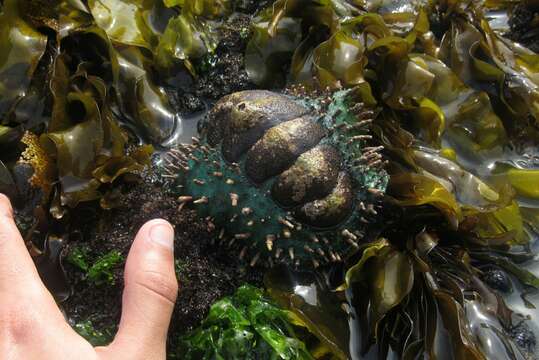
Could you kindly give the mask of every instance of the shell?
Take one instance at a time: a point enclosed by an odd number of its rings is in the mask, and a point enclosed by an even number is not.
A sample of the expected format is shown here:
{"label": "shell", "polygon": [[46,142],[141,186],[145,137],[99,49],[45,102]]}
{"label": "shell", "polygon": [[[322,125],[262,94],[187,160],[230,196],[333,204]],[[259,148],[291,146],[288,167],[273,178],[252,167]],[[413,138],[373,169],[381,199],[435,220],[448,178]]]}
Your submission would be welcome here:
{"label": "shell", "polygon": [[315,111],[299,99],[264,90],[252,90],[231,94],[218,101],[209,113],[203,128],[202,139],[169,151],[166,157],[165,173],[177,179],[175,184],[181,204],[191,203],[208,223],[210,230],[216,229],[220,245],[239,249],[240,258],[249,260],[250,265],[262,264],[270,266],[283,261],[297,266],[307,264],[313,266],[342,259],[359,248],[359,243],[368,233],[367,225],[375,220],[379,198],[387,183],[387,175],[383,169],[379,147],[366,147],[371,113],[360,106],[348,107],[346,92],[336,93],[325,114]]}

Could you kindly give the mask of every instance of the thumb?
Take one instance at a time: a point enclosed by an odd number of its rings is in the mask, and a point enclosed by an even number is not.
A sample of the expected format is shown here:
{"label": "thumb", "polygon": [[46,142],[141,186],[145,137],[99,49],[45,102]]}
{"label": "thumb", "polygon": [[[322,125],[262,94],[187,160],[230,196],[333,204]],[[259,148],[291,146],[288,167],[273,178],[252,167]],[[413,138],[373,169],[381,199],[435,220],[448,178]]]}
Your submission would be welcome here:
{"label": "thumb", "polygon": [[118,332],[112,344],[106,350],[127,359],[165,359],[166,353],[166,338],[169,325],[178,290],[178,283],[175,275],[173,250],[174,240],[174,231],[172,227],[166,220],[156,219],[148,222],[141,227],[130,249],[125,268],[125,286],[123,295],[121,320]]}

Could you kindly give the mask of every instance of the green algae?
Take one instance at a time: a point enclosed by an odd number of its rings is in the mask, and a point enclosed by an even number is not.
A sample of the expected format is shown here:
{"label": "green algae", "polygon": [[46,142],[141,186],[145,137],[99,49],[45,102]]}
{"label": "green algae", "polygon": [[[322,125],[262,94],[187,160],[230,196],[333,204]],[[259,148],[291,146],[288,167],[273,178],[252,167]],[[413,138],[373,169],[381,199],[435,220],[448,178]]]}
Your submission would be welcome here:
{"label": "green algae", "polygon": [[267,298],[263,291],[248,285],[244,285],[237,289],[234,295],[220,300],[211,307],[207,318],[203,320],[201,326],[184,336],[179,351],[184,359],[272,359],[305,360],[314,359],[303,342],[297,335],[298,328],[294,326],[289,313],[279,307]]}
{"label": "green algae", "polygon": [[96,330],[91,320],[87,319],[87,320],[76,323],[73,328],[77,333],[85,339],[93,346],[107,346],[112,342],[113,338],[113,334],[109,331],[102,331]]}

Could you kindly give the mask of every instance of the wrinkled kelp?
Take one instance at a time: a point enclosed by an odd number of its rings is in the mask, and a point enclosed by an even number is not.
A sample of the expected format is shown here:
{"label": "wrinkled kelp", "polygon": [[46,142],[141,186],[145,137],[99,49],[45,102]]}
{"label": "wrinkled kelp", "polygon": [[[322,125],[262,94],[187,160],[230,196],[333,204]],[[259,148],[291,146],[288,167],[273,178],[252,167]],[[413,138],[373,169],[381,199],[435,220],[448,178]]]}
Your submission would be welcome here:
{"label": "wrinkled kelp", "polygon": [[81,1],[77,0],[55,1],[46,0],[28,1],[9,0],[2,2],[0,21],[0,146],[3,150],[2,165],[3,172],[2,191],[9,194],[16,204],[20,224],[35,256],[45,251],[49,228],[54,228],[58,237],[70,227],[70,210],[87,203],[98,203],[104,209],[114,208],[121,202],[123,186],[138,182],[138,174],[149,166],[154,148],[172,137],[179,126],[179,120],[162,85],[172,72],[196,76],[192,61],[204,56],[216,47],[215,20],[230,12],[230,2],[184,1],[179,2],[143,1]]}
{"label": "wrinkled kelp", "polygon": [[361,353],[367,354],[375,343],[380,356],[396,353],[403,358],[415,358],[419,353],[436,357],[449,353],[456,358],[489,358],[503,353],[508,358],[526,357],[510,338],[518,316],[510,311],[498,291],[491,289],[483,280],[493,268],[516,277],[522,286],[537,289],[537,277],[519,265],[532,259],[533,231],[527,218],[536,210],[522,207],[521,202],[535,200],[535,169],[513,161],[536,144],[537,90],[537,54],[510,40],[489,24],[490,12],[499,9],[499,5],[467,1],[451,2],[387,2],[295,1],[277,1],[254,19],[253,34],[246,52],[246,66],[253,81],[262,86],[277,86],[292,82],[311,88],[356,88],[358,101],[378,105],[380,113],[374,124],[378,139],[385,148],[390,176],[386,206],[398,206],[378,240],[363,244],[356,263],[349,264],[341,291],[349,291],[352,305],[360,315]]}
{"label": "wrinkled kelp", "polygon": [[218,3],[194,1],[179,2],[141,1],[90,1],[86,3],[78,1],[11,1],[7,1],[2,9],[0,37],[3,42],[3,55],[0,59],[0,117],[2,121],[0,136],[5,146],[15,143],[27,131],[40,137],[39,143],[33,142],[32,146],[40,146],[47,158],[39,161],[50,161],[52,176],[42,179],[46,191],[43,202],[47,202],[50,190],[60,206],[75,207],[79,202],[100,199],[103,208],[113,207],[117,196],[114,184],[127,174],[139,171],[148,164],[151,147],[128,148],[128,133],[122,124],[129,125],[136,135],[151,143],[159,144],[172,135],[178,120],[169,103],[165,92],[159,86],[157,76],[168,74],[174,68],[195,73],[191,60],[202,57],[215,48],[216,40],[211,21],[230,12],[230,4],[224,1]]}

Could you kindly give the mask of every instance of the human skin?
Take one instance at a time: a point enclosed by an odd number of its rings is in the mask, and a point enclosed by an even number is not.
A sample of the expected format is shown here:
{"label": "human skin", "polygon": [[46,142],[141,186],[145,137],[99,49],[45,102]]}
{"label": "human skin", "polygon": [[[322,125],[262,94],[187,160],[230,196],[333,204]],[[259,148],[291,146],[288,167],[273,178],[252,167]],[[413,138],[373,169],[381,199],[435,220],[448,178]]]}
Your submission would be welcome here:
{"label": "human skin", "polygon": [[122,313],[118,331],[111,345],[103,347],[94,347],[72,330],[51,295],[42,282],[13,219],[13,212],[9,199],[0,193],[0,357],[5,360],[34,359],[46,360],[71,359],[82,360],[115,359],[143,360],[166,359],[166,340],[169,323],[178,291],[178,283],[175,275],[173,250],[174,230],[169,223],[161,219],[151,220],[141,227],[133,242],[126,261],[124,277],[125,283],[122,301]]}

